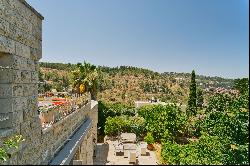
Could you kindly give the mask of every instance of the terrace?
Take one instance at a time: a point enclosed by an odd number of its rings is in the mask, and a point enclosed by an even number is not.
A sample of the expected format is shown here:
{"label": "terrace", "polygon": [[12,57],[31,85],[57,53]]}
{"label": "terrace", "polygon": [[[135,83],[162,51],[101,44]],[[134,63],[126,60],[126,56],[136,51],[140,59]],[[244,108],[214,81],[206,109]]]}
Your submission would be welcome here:
{"label": "terrace", "polygon": [[44,130],[50,127],[54,124],[58,122],[74,112],[75,112],[87,104],[90,100],[90,95],[89,93],[85,93],[85,94],[78,95],[80,94],[75,94],[64,97],[60,97],[54,96],[49,95],[49,97],[44,96],[39,98],[38,109],[39,116],[42,126]]}
{"label": "terrace", "polygon": [[94,165],[157,165],[159,162],[156,155],[155,151],[151,151],[146,148],[147,144],[147,143],[141,141],[137,141],[136,137],[134,138],[135,134],[131,133],[122,133],[119,139],[109,139],[104,143],[98,143],[96,146],[96,151],[94,159]]}

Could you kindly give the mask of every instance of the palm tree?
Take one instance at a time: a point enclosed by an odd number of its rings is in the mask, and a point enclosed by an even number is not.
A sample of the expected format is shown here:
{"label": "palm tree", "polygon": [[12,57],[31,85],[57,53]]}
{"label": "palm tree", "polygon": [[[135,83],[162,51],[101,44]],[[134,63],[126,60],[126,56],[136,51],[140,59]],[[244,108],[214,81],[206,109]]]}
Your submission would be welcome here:
{"label": "palm tree", "polygon": [[[73,72],[72,70],[73,82],[73,86],[75,89],[76,93],[81,94],[87,91],[91,93],[91,99],[96,100],[97,90],[97,83],[98,83],[97,79],[98,75],[97,70],[95,65],[91,65],[90,63],[86,63],[85,60],[83,64],[79,63],[78,62],[77,67]],[[84,91],[81,91],[81,86],[83,86]]]}

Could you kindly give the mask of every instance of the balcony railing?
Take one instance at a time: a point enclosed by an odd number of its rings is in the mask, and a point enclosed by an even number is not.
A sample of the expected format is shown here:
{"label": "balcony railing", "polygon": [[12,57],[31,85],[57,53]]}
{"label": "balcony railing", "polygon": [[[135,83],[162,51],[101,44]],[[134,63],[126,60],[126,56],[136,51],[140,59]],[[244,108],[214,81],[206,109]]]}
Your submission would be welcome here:
{"label": "balcony railing", "polygon": [[51,126],[55,123],[59,121],[67,116],[72,113],[78,110],[82,107],[86,105],[90,100],[90,94],[88,93],[84,93],[86,94],[79,95],[77,94],[73,95],[69,98],[57,98],[52,99],[52,104],[44,105],[39,107],[39,116],[41,121],[42,127],[43,128],[47,128]]}

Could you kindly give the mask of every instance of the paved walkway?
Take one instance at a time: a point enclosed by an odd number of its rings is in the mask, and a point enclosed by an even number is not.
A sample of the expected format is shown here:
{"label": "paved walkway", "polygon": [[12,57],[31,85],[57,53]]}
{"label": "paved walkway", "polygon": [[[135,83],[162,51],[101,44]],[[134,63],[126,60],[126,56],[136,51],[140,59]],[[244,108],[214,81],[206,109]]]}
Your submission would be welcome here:
{"label": "paved walkway", "polygon": [[[96,147],[96,156],[94,159],[94,165],[157,165],[158,162],[155,155],[154,151],[151,151],[147,150],[147,155],[145,156],[138,155],[137,160],[137,161],[135,164],[131,163],[129,163],[129,158],[125,158],[124,156],[115,156],[114,151],[115,153],[115,146],[114,148],[115,141],[107,141],[107,143],[98,143]],[[139,148],[138,147],[137,151],[140,152]]]}

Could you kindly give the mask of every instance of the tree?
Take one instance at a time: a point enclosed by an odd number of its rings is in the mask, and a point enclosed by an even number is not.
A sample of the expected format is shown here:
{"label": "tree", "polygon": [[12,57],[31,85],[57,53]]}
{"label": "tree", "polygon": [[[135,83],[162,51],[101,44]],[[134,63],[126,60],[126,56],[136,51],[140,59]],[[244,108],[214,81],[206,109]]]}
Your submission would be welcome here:
{"label": "tree", "polygon": [[196,88],[195,73],[194,69],[191,74],[191,81],[189,89],[190,90],[189,94],[188,105],[187,114],[190,115],[195,115],[197,111],[197,104],[196,106],[197,101]]}
{"label": "tree", "polygon": [[45,82],[43,85],[44,91],[45,92],[51,91],[52,87],[52,85]]}
{"label": "tree", "polygon": [[68,87],[69,85],[68,77],[67,79],[64,75],[62,78],[62,84],[65,91]]}
{"label": "tree", "polygon": [[89,64],[91,63],[86,63],[85,60],[83,64],[79,63],[77,64],[77,68],[72,72],[73,78],[73,86],[76,90],[76,93],[83,93],[81,92],[80,91],[80,86],[83,85],[86,87],[86,91],[89,91],[91,94],[91,99],[96,100],[97,90],[98,82],[97,77],[98,79],[98,75],[97,71],[96,66]]}
{"label": "tree", "polygon": [[203,93],[202,89],[198,88],[197,91],[197,107],[202,108],[204,102]]}
{"label": "tree", "polygon": [[234,88],[238,90],[239,90],[240,94],[244,94],[249,93],[249,79],[247,78],[243,78],[241,79],[235,79],[234,84]]}

